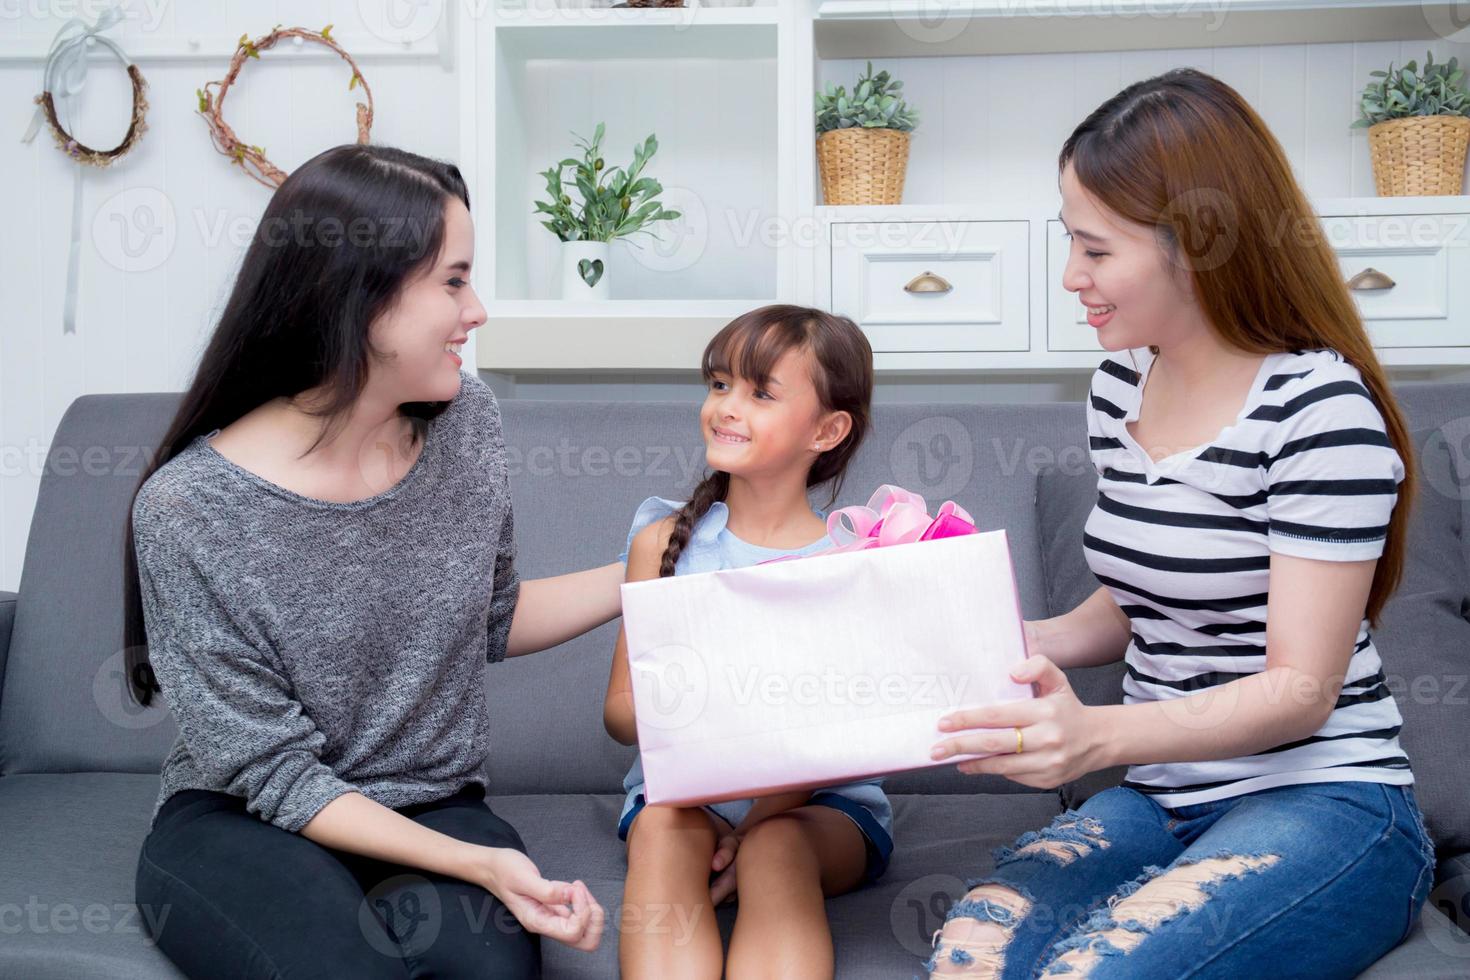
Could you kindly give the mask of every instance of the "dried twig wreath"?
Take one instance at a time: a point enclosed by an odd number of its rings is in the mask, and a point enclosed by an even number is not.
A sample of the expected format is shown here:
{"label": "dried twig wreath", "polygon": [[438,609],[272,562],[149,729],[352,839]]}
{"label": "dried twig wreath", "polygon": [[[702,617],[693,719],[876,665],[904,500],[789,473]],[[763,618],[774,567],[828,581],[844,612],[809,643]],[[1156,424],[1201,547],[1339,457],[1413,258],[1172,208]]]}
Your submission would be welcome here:
{"label": "dried twig wreath", "polygon": [[132,84],[132,113],[130,125],[122,141],[111,149],[98,150],[81,143],[68,132],[58,118],[54,99],[51,91],[45,91],[35,99],[58,147],[78,162],[95,166],[107,166],[130,151],[147,129],[145,116],[149,106],[145,96],[147,84],[136,64],[128,63],[126,69]]}
{"label": "dried twig wreath", "polygon": [[[33,99],[39,107],[22,141],[31,142],[42,121],[46,123],[58,147],[75,161],[95,166],[108,166],[133,148],[147,129],[145,118],[149,106],[145,96],[147,84],[141,72],[116,43],[100,34],[123,19],[121,9],[115,7],[104,10],[95,23],[88,24],[80,18],[74,18],[60,29],[53,42],[45,67],[42,93]],[[91,43],[100,43],[112,51],[125,66],[132,85],[132,111],[130,125],[122,141],[112,149],[98,150],[81,143],[68,132],[57,114],[56,97],[69,98],[79,93],[85,83],[87,48]]]}
{"label": "dried twig wreath", "polygon": [[[253,40],[242,34],[225,78],[210,82],[196,92],[198,99],[198,112],[207,123],[217,150],[243,169],[253,179],[270,188],[278,187],[288,176],[268,160],[262,147],[242,142],[221,115],[225,96],[248,58],[259,58],[259,52],[270,48],[283,38],[297,38],[329,47],[351,66],[353,73],[349,82],[349,90],[360,84],[367,99],[367,104],[357,103],[356,118],[359,144],[368,144],[373,117],[373,98],[369,87],[356,62],[329,34],[333,25],[329,24],[319,32],[299,27],[285,28],[278,25],[269,33]],[[213,86],[218,86],[218,93],[210,93]]]}

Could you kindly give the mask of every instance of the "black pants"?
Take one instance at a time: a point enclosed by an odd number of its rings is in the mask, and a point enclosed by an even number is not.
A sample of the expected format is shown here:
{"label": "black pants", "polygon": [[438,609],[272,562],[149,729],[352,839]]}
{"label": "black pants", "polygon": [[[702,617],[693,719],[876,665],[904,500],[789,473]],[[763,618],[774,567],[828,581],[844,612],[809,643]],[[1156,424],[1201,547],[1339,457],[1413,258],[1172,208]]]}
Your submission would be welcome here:
{"label": "black pants", "polygon": [[[466,881],[329,848],[268,823],[245,811],[243,798],[211,791],[185,790],[168,798],[141,850],[136,875],[136,901],[150,913],[143,916],[158,947],[189,977],[295,980],[299,978],[517,978],[540,976],[540,937],[525,931],[502,903],[482,887]],[[473,783],[452,797],[396,810],[417,822],[461,841],[526,850],[516,830],[486,807],[483,788]]]}

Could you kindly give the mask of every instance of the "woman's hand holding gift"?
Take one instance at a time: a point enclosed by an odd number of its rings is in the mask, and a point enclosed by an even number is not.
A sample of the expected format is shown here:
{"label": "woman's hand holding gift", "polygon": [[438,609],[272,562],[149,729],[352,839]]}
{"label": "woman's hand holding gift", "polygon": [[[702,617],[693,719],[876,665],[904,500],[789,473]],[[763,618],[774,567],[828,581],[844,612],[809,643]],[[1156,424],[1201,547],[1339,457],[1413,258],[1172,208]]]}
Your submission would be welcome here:
{"label": "woman's hand holding gift", "polygon": [[[1062,670],[1045,655],[1034,653],[1011,670],[1011,677],[1018,682],[1036,684],[1037,698],[956,711],[940,719],[939,730],[957,734],[936,744],[931,756],[937,760],[965,754],[982,754],[989,757],[960,762],[957,769],[968,774],[994,773],[1035,788],[1051,789],[1110,764],[1104,755],[1106,744],[1095,708],[1080,703]],[[1036,650],[1034,623],[1026,623],[1028,650]]]}

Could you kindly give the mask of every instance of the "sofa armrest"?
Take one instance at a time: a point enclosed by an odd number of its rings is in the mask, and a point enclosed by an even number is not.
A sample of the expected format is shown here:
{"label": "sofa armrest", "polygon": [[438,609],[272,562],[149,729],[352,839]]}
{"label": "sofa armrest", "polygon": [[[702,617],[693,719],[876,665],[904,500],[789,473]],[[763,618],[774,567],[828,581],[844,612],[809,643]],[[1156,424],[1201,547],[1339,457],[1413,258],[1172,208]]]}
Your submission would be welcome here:
{"label": "sofa armrest", "polygon": [[0,690],[3,688],[7,660],[18,597],[18,593],[0,591]]}

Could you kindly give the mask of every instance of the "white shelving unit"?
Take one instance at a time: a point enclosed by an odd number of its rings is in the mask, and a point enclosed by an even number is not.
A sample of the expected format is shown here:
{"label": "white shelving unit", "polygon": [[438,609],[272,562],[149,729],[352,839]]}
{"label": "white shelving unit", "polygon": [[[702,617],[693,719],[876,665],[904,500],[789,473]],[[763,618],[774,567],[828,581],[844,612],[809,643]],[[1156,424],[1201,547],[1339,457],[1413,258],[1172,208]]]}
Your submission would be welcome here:
{"label": "white shelving unit", "polygon": [[628,372],[646,373],[686,372],[698,366],[707,339],[737,315],[771,301],[763,298],[743,300],[616,300],[598,303],[574,303],[558,301],[497,301],[487,307],[490,320],[480,334],[484,353],[478,360],[479,367],[504,373],[559,371]]}
{"label": "white shelving unit", "polygon": [[[481,261],[476,277],[491,317],[473,355],[479,368],[510,375],[634,375],[691,372],[707,339],[734,315],[766,302],[787,301],[825,306],[865,319],[880,373],[923,376],[1082,371],[1096,368],[1098,349],[1076,325],[1075,300],[1058,287],[1054,195],[866,209],[821,206],[810,105],[826,61],[1072,52],[1083,58],[1171,49],[1291,43],[1470,40],[1470,30],[1455,34],[1452,8],[1409,0],[952,0],[936,18],[932,0],[730,0],[677,10],[610,10],[568,0],[499,0],[491,12],[458,31],[465,173],[472,178]],[[608,124],[603,153],[613,167],[629,159],[633,143],[654,131],[661,146],[648,171],[665,185],[664,205],[687,213],[639,251],[616,243],[608,273],[615,298],[606,304],[565,302],[557,297],[557,241],[534,217],[531,203],[545,191],[537,172],[573,152],[570,131],[589,136],[598,120]],[[1410,263],[1394,301],[1376,293],[1364,311],[1386,364],[1424,367],[1470,364],[1470,301],[1456,276],[1470,281],[1470,195],[1450,198],[1326,198],[1313,202],[1326,221],[1365,215],[1371,228],[1396,214],[1440,219],[1438,240],[1379,262]],[[857,253],[837,238],[867,227],[907,232],[923,222],[956,233],[948,267],[964,278],[954,314],[876,296],[931,247],[903,244]],[[1342,245],[1344,268],[1367,258],[1363,245]]]}
{"label": "white shelving unit", "polygon": [[823,59],[1162,49],[1235,45],[1401,40],[1450,36],[1463,21],[1452,6],[1412,0],[1089,0],[948,0],[940,14],[933,0],[821,0],[816,13],[818,54]]}
{"label": "white shelving unit", "polygon": [[[477,345],[476,364],[500,372],[689,370],[714,331],[740,312],[795,292],[795,256],[768,238],[780,215],[796,211],[792,186],[781,178],[798,167],[784,109],[808,94],[788,68],[792,7],[769,2],[670,9],[624,10],[501,3],[462,38],[475,71],[466,73],[464,146],[472,146],[479,253],[490,259],[476,275],[491,318]],[[589,138],[599,121],[607,125],[601,151],[610,168],[631,163],[632,147],[653,132],[660,146],[645,174],[661,180],[665,207],[682,212],[680,220],[653,226],[656,233],[614,243],[607,274],[613,299],[604,303],[568,302],[558,297],[559,243],[531,207],[546,191],[540,172],[565,157],[578,155],[572,133]]]}

